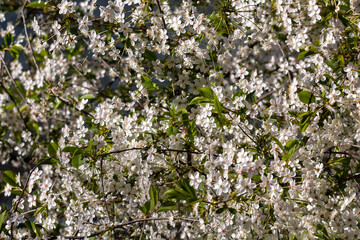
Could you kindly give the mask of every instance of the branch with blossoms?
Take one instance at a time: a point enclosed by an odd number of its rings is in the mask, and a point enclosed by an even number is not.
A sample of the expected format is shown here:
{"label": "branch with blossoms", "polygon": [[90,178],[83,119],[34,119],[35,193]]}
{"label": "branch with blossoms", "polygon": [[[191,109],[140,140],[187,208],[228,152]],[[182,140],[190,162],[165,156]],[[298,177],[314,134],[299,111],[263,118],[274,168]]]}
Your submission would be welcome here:
{"label": "branch with blossoms", "polygon": [[175,220],[186,221],[195,222],[199,221],[195,219],[176,217],[169,217],[167,218],[162,217],[158,218],[148,218],[138,219],[126,222],[126,223],[119,224],[115,226],[113,226],[106,230],[97,232],[86,236],[62,236],[66,239],[84,239],[86,238],[98,236],[104,234],[105,232],[114,230],[119,228],[123,228],[125,226],[131,225],[142,222],[155,221],[171,221]]}
{"label": "branch with blossoms", "polygon": [[19,2],[0,1],[0,67],[2,77],[0,93],[0,162],[4,167],[0,179],[0,194],[4,194],[0,217],[0,239],[62,238],[67,239],[117,239],[127,237],[139,239],[273,239],[359,239],[359,160],[360,124],[359,50],[358,5],[356,1],[294,0],[289,4],[276,1],[248,1],[226,0],[204,1],[157,1],[26,0]]}

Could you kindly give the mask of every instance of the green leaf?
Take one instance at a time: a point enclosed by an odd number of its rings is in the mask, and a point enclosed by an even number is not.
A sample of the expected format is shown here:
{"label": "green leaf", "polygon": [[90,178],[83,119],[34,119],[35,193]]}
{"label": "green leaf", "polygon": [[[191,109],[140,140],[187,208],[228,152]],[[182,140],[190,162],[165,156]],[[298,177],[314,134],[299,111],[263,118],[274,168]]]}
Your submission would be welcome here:
{"label": "green leaf", "polygon": [[146,214],[151,211],[150,208],[150,201],[148,201],[143,205],[145,206],[141,206],[140,209],[144,214]]}
{"label": "green leaf", "polygon": [[166,132],[168,136],[175,135],[179,132],[178,128],[172,126],[170,127],[166,130]]}
{"label": "green leaf", "polygon": [[20,55],[20,51],[18,51],[23,49],[24,48],[20,45],[16,44],[17,45],[13,45],[10,50],[9,49],[11,55],[16,59],[18,59],[19,55]]}
{"label": "green leaf", "polygon": [[297,149],[297,148],[299,144],[299,140],[297,139],[293,139],[295,140],[289,140],[291,141],[287,142],[285,149],[286,149],[286,153],[283,157],[282,159],[285,160],[285,161],[290,159]]}
{"label": "green leaf", "polygon": [[48,145],[48,152],[49,156],[56,156],[57,151],[58,147],[58,145],[54,142],[50,142]]}
{"label": "green leaf", "polygon": [[315,47],[311,46],[309,50],[305,51],[301,51],[298,56],[297,59],[298,60],[299,60],[307,56],[313,55],[313,54],[317,53],[317,49]]}
{"label": "green leaf", "polygon": [[47,206],[47,202],[46,201],[43,205],[37,208],[34,214],[34,216],[36,216],[40,213],[42,213],[46,210]]}
{"label": "green leaf", "polygon": [[67,146],[61,150],[63,151],[61,152],[68,152],[72,154],[79,148],[72,146]]}
{"label": "green leaf", "polygon": [[4,221],[6,215],[6,211],[4,211],[4,212],[0,214],[0,233],[1,231],[2,225]]}
{"label": "green leaf", "polygon": [[13,171],[9,170],[7,170],[2,172],[2,178],[4,182],[10,184],[12,186],[18,186],[18,184],[16,182],[16,175]]}
{"label": "green leaf", "polygon": [[29,106],[27,104],[23,104],[19,109],[20,112],[22,112]]}
{"label": "green leaf", "polygon": [[150,61],[155,61],[157,60],[157,56],[156,53],[152,52],[148,50],[145,50],[145,52],[143,56]]}
{"label": "green leaf", "polygon": [[81,95],[80,99],[95,99],[95,96],[92,94],[86,94],[82,96]]}
{"label": "green leaf", "polygon": [[189,199],[187,198],[191,197],[188,193],[180,189],[171,189],[167,190],[164,194],[165,194],[167,199],[171,199],[184,200]]}
{"label": "green leaf", "polygon": [[11,56],[15,58],[15,59],[19,59],[17,58],[21,55],[20,54],[18,50],[11,49],[9,50],[11,55]]}
{"label": "green leaf", "polygon": [[156,91],[158,90],[158,86],[154,83],[153,83],[151,79],[144,75],[141,76],[142,81],[142,85],[144,86],[147,91]]}
{"label": "green leaf", "polygon": [[150,200],[150,209],[148,210],[152,211],[155,207],[158,202],[158,197],[159,199],[158,192],[155,186],[151,185],[149,190]]}
{"label": "green leaf", "polygon": [[187,179],[180,179],[177,184],[181,189],[188,193],[191,197],[195,198],[197,197],[196,195],[196,191],[191,185],[190,187],[189,180]]}
{"label": "green leaf", "polygon": [[163,212],[168,211],[177,210],[178,208],[175,202],[169,201],[167,201],[163,203],[161,207],[156,211],[159,212]]}
{"label": "green leaf", "polygon": [[215,213],[219,214],[225,211],[225,208],[221,208],[217,209]]}
{"label": "green leaf", "polygon": [[203,97],[196,97],[193,99],[192,100],[189,105],[194,105],[200,103],[206,102],[210,102],[212,101],[207,98]]}
{"label": "green leaf", "polygon": [[271,137],[281,149],[284,153],[284,148],[280,141],[276,138],[272,136]]}
{"label": "green leaf", "polygon": [[174,190],[176,189],[170,189],[168,190],[164,193],[166,197],[167,198],[171,199],[173,198],[177,198],[178,193]]}
{"label": "green leaf", "polygon": [[215,109],[220,115],[222,112],[222,108],[220,103],[216,95],[214,95],[214,99]]}
{"label": "green leaf", "polygon": [[7,33],[4,38],[4,42],[5,46],[8,46],[6,47],[10,46],[13,41],[13,35],[11,33]]}
{"label": "green leaf", "polygon": [[16,44],[14,45],[13,45],[11,49],[18,50],[23,50],[24,49],[23,46],[19,45],[20,44]]}
{"label": "green leaf", "polygon": [[229,210],[228,208],[229,212],[233,214],[233,215],[237,214],[237,210],[233,208],[229,208]]}
{"label": "green leaf", "polygon": [[348,27],[350,23],[350,21],[342,14],[344,13],[339,12],[337,15],[339,20],[342,22],[345,27]]}
{"label": "green leaf", "polygon": [[26,7],[39,8],[49,7],[51,5],[47,5],[44,1],[40,1],[40,3],[38,0],[34,0],[36,1],[30,3],[26,5]]}
{"label": "green leaf", "polygon": [[79,154],[74,156],[73,156],[71,160],[71,164],[73,167],[77,168],[83,164],[82,155],[83,154]]}
{"label": "green leaf", "polygon": [[311,122],[311,117],[312,117],[314,113],[312,112],[306,112],[306,113],[301,115],[301,116],[299,124],[301,132],[304,132],[307,128]]}
{"label": "green leaf", "polygon": [[299,141],[298,139],[293,139],[295,140],[291,140],[286,143],[286,147],[285,147],[287,151],[288,151],[294,147],[294,146],[298,146],[296,145],[300,142]]}
{"label": "green leaf", "polygon": [[59,163],[60,163],[59,159],[52,157],[54,158],[49,159],[45,161],[42,161],[45,159],[42,159],[38,161],[37,162],[37,163],[42,162],[40,163],[44,165],[46,164],[51,165],[55,165]]}
{"label": "green leaf", "polygon": [[204,87],[199,90],[200,95],[206,98],[213,100],[214,98],[214,94],[212,89],[208,87]]}
{"label": "green leaf", "polygon": [[345,65],[345,60],[343,55],[338,55],[338,57],[337,58],[340,64],[341,65]]}
{"label": "green leaf", "polygon": [[303,90],[298,93],[298,98],[299,96],[300,101],[306,104],[314,103],[315,102],[315,98],[313,94],[309,91],[307,91]]}
{"label": "green leaf", "polygon": [[243,95],[244,94],[242,89],[241,89],[236,92],[234,94],[232,98],[232,100],[235,100],[236,97],[239,97]]}
{"label": "green leaf", "polygon": [[30,230],[32,234],[36,234],[35,233],[32,223],[31,225],[32,222],[28,220],[29,221],[27,221],[24,223],[26,227]]}
{"label": "green leaf", "polygon": [[31,224],[33,228],[36,233],[36,236],[42,238],[43,234],[42,236],[41,228],[35,225],[34,222],[31,222]]}
{"label": "green leaf", "polygon": [[177,112],[176,114],[178,115],[179,114],[186,114],[189,112],[184,108],[180,108]]}
{"label": "green leaf", "polygon": [[85,150],[85,151],[90,152],[93,144],[93,139],[91,139],[89,143],[89,144]]}
{"label": "green leaf", "polygon": [[26,91],[24,87],[19,81],[15,81],[16,84],[18,88],[25,97],[26,95]]}

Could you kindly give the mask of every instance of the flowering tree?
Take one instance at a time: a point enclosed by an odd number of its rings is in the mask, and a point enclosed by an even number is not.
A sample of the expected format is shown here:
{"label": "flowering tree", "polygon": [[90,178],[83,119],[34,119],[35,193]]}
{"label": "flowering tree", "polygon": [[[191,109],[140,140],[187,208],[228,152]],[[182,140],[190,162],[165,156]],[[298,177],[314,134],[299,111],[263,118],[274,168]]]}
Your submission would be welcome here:
{"label": "flowering tree", "polygon": [[46,238],[73,239],[355,239],[360,239],[359,219],[360,213],[359,187],[360,95],[358,71],[359,51],[359,3],[355,0],[218,0],[214,1],[112,0],[103,5],[94,0],[2,1],[0,5],[0,20],[6,28],[1,30],[0,69],[1,163],[3,167],[12,165],[14,169],[2,171],[0,184],[3,203],[0,213],[0,239]]}

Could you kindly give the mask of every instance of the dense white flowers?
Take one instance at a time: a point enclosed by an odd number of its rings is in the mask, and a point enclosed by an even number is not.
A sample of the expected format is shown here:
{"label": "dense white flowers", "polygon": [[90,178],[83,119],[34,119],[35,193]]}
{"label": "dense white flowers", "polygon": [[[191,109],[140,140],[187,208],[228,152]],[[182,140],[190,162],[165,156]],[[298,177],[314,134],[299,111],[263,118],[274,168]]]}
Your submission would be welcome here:
{"label": "dense white flowers", "polygon": [[[0,75],[0,162],[4,165],[0,181],[5,207],[0,210],[0,239],[90,238],[111,239],[125,238],[147,239],[360,239],[359,208],[360,113],[359,52],[358,1],[294,0],[165,1],[115,0],[107,1],[75,0],[36,1],[10,3],[0,1],[0,21],[7,23],[0,31]],[[7,15],[11,12],[19,15],[15,23]]]}

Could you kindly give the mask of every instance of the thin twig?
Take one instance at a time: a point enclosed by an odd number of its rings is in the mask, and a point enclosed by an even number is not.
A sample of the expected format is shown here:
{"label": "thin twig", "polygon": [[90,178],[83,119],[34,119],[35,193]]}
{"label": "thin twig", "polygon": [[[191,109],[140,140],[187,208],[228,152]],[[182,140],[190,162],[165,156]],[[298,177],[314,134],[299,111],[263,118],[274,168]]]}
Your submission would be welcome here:
{"label": "thin twig", "polygon": [[255,143],[256,146],[257,142],[247,133],[246,132],[240,125],[239,123],[238,126],[241,130],[251,141]]}
{"label": "thin twig", "polygon": [[[286,58],[286,56],[279,42],[280,41],[276,41],[277,44],[284,58],[285,60]],[[292,82],[291,75],[290,76],[290,72],[288,69],[287,74],[290,81],[291,82]]]}
{"label": "thin twig", "polygon": [[[56,97],[64,103],[69,106],[71,106],[72,102],[71,101],[64,98],[60,96],[56,93],[55,92],[53,89],[50,89],[50,92]],[[74,106],[75,109],[80,112],[86,114],[86,115],[91,117],[94,118],[94,116],[90,113],[84,110],[81,110],[77,108]]]}
{"label": "thin twig", "polygon": [[[54,155],[50,157],[42,160],[35,165],[30,171],[23,188],[21,193],[18,199],[15,204],[13,210],[13,214],[16,210],[17,211],[18,206],[20,203],[21,199],[23,196],[26,190],[28,184],[30,180],[32,174],[38,166],[39,166],[43,163],[55,157],[55,155]],[[15,223],[11,223],[11,237],[13,240],[13,224]]]}
{"label": "thin twig", "polygon": [[0,59],[4,66],[11,80],[20,94],[22,98],[26,103],[30,105],[27,100],[24,96],[19,88],[16,83],[9,70],[2,56],[0,54]]}
{"label": "thin twig", "polygon": [[[97,56],[98,59],[108,68],[110,69],[108,70],[113,70],[113,69],[101,56]],[[120,79],[120,75],[114,70],[116,77],[119,77]],[[90,45],[89,42],[84,39],[82,40],[88,45]]]}
{"label": "thin twig", "polygon": [[256,103],[258,103],[267,97],[270,96],[278,90],[274,90],[272,91],[271,91],[265,94],[258,99],[257,98]]}
{"label": "thin twig", "polygon": [[25,34],[25,36],[27,40],[30,50],[34,63],[36,67],[40,74],[41,74],[41,71],[36,60],[33,48],[32,47],[29,37],[27,29],[26,22],[24,14],[24,9],[25,7],[29,1],[30,0],[25,0],[24,4],[21,9],[21,14],[23,22]]}
{"label": "thin twig", "polygon": [[100,160],[100,178],[102,190],[103,196],[104,206],[107,213],[109,220],[110,218],[110,213],[107,207],[107,204],[106,199],[104,186],[103,173],[103,161],[104,155],[103,155]]}
{"label": "thin twig", "polygon": [[[113,154],[125,152],[135,150],[147,150],[151,148],[149,147],[145,147],[141,148],[133,147],[135,148],[130,148],[121,150],[113,151],[106,153],[105,153],[101,155],[102,157]],[[189,153],[198,154],[202,154],[202,152],[192,151],[185,150],[169,149],[160,149],[156,151],[159,152],[172,152]]]}
{"label": "thin twig", "polygon": [[[146,218],[133,220],[128,222],[116,225],[106,230],[96,232],[88,236],[64,236],[65,239],[81,239],[88,238],[100,235],[110,230],[115,230],[113,229],[121,228],[125,226],[130,225],[141,222],[154,221],[159,221],[170,220],[170,218],[168,217],[160,217],[158,218]],[[198,220],[190,218],[175,217],[172,219],[177,220],[187,221],[194,222],[198,221]]]}
{"label": "thin twig", "polygon": [[161,8],[160,4],[158,0],[156,0],[157,5],[160,13],[161,14],[161,18],[164,26],[164,29],[167,30],[166,23],[165,24],[164,14]]}

